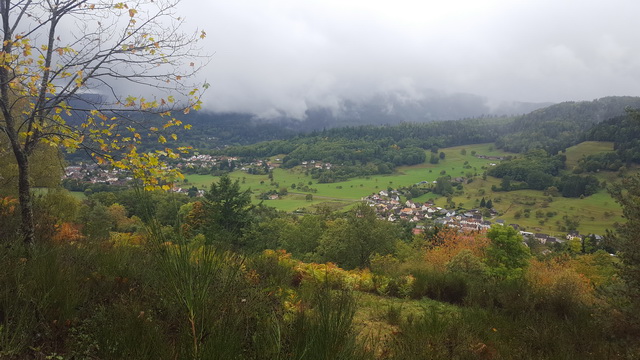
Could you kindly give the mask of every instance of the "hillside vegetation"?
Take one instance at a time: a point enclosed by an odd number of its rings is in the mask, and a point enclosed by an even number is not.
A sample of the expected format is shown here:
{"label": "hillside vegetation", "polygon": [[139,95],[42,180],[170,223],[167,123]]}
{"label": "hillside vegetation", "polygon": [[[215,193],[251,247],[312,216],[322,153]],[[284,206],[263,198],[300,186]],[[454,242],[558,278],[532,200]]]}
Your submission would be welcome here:
{"label": "hillside vegetation", "polygon": [[[35,242],[25,246],[20,230],[20,206],[11,191],[1,192],[0,206],[0,359],[312,359],[631,359],[640,358],[639,250],[637,239],[640,210],[640,179],[634,157],[635,135],[622,136],[614,128],[635,129],[639,115],[632,112],[589,129],[577,119],[592,107],[627,101],[609,97],[589,104],[563,104],[539,114],[575,114],[564,132],[555,130],[547,142],[532,143],[523,135],[549,125],[546,115],[528,124],[526,118],[494,118],[427,124],[332,129],[291,138],[210,151],[209,165],[190,168],[186,180],[174,183],[173,191],[144,191],[115,178],[119,185],[90,182],[101,177],[81,176],[66,184],[85,191],[76,197],[50,183],[34,192]],[[506,138],[523,152],[507,152]],[[599,114],[582,120],[601,122]],[[175,170],[184,159],[175,159]]]}
{"label": "hillside vegetation", "polygon": [[[513,228],[496,226],[486,233],[467,234],[444,230],[405,241],[395,227],[366,213],[367,206],[352,210],[346,217],[328,213],[301,217],[275,217],[258,209],[252,210],[253,225],[245,224],[240,232],[221,232],[217,226],[229,223],[212,216],[219,211],[206,206],[185,216],[185,226],[163,224],[156,215],[146,218],[144,225],[115,203],[100,211],[100,203],[86,204],[76,219],[59,208],[63,196],[51,193],[39,204],[41,227],[45,218],[57,225],[33,248],[25,249],[6,235],[0,265],[0,300],[3,325],[0,329],[0,353],[3,358],[196,359],[449,359],[453,358],[508,359],[604,358],[629,359],[639,355],[633,326],[616,309],[624,285],[615,275],[618,260],[601,251],[589,254],[563,253],[548,257],[534,257]],[[133,194],[138,204],[157,205],[154,196]],[[2,204],[3,225],[13,219],[11,207]],[[299,261],[300,257],[315,257],[322,262]],[[259,246],[291,249],[258,251]],[[74,203],[67,198],[64,209],[69,210]]]}
{"label": "hillside vegetation", "polygon": [[[532,149],[543,149],[550,153],[555,153],[578,143],[584,139],[584,133],[597,124],[624,114],[626,109],[635,109],[640,108],[640,99],[636,97],[606,97],[592,101],[574,102],[566,102],[539,109],[517,118],[510,124],[507,133],[496,140],[498,146],[512,152],[525,152]],[[597,140],[613,141],[613,139],[600,138]]]}

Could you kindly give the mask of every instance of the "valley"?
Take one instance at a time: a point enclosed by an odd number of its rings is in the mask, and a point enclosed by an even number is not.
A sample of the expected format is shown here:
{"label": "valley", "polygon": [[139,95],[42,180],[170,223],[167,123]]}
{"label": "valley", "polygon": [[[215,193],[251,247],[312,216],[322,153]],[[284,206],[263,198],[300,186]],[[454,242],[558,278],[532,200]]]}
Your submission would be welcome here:
{"label": "valley", "polygon": [[[488,143],[442,148],[446,158],[437,164],[422,163],[418,165],[398,167],[394,174],[360,177],[333,183],[318,183],[305,173],[305,168],[301,166],[292,169],[274,168],[272,182],[267,175],[252,175],[238,169],[228,175],[233,179],[239,180],[243,189],[252,189],[254,203],[259,203],[258,194],[287,187],[287,195],[280,196],[275,200],[263,200],[264,204],[283,211],[312,212],[318,205],[329,205],[334,209],[347,209],[364,197],[383,190],[410,187],[423,181],[432,182],[442,176],[462,177],[473,180],[463,185],[463,190],[453,194],[450,198],[429,192],[411,200],[418,202],[431,201],[437,206],[450,208],[451,202],[455,203],[454,209],[470,209],[477,208],[482,198],[491,199],[498,214],[494,219],[502,219],[507,223],[517,224],[533,232],[543,232],[560,236],[566,234],[564,216],[578,222],[577,230],[584,234],[603,234],[615,222],[623,221],[620,208],[603,187],[594,195],[583,198],[568,198],[545,195],[543,191],[529,190],[517,190],[506,192],[493,192],[490,187],[500,184],[500,179],[489,176],[483,179],[483,173],[499,160],[482,159],[476,156],[501,157],[518,155],[496,149],[494,144]],[[583,156],[613,151],[613,144],[609,142],[584,142],[566,150],[567,169],[572,169]],[[182,187],[195,186],[205,191],[219,177],[204,175],[188,175]],[[600,181],[611,183],[619,179],[618,174],[613,172],[601,172],[596,175]],[[291,184],[304,184],[318,191],[298,191]],[[275,159],[283,156],[274,156],[272,162],[278,165]],[[314,197],[311,201],[306,198],[309,193]],[[402,197],[403,203],[407,197]]]}
{"label": "valley", "polygon": [[152,359],[222,360],[640,360],[640,106],[637,32],[631,29],[640,8],[637,2],[496,2],[218,1],[145,0],[137,1],[0,1],[3,38],[0,75],[0,360]]}

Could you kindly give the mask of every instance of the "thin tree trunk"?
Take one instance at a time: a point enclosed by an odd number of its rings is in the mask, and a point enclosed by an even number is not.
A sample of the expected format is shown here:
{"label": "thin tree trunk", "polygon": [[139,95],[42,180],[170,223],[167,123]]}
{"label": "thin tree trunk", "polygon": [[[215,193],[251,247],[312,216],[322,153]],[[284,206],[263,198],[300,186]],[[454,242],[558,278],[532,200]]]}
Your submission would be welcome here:
{"label": "thin tree trunk", "polygon": [[28,157],[21,151],[16,156],[18,167],[18,183],[19,199],[21,210],[22,234],[24,243],[28,245],[33,245],[35,242],[35,227],[33,211],[33,206],[31,193],[30,174],[30,169]]}

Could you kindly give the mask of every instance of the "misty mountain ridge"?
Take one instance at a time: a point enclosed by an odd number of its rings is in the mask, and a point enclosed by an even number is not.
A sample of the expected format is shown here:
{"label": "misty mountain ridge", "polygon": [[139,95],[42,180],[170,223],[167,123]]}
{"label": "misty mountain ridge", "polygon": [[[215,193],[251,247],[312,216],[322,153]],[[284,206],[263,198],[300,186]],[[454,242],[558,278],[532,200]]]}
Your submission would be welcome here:
{"label": "misty mountain ridge", "polygon": [[[398,89],[388,91],[378,92],[371,96],[357,99],[341,98],[331,106],[314,104],[310,101],[307,109],[302,116],[293,116],[283,110],[272,111],[267,115],[245,112],[219,112],[203,110],[196,117],[208,117],[215,119],[231,115],[235,118],[251,118],[253,122],[278,124],[285,128],[297,132],[310,131],[336,127],[366,125],[392,125],[404,122],[422,123],[426,122],[456,120],[470,118],[522,115],[552,105],[552,103],[539,103],[508,101],[496,101],[479,95],[459,93],[450,94],[428,89]],[[100,94],[83,93],[68,102],[73,107],[89,109],[105,101]]]}
{"label": "misty mountain ridge", "polygon": [[510,101],[494,101],[482,96],[461,93],[453,94],[447,94],[431,90],[416,92],[411,92],[404,90],[379,92],[370,97],[361,99],[340,99],[335,106],[310,105],[302,119],[284,116],[267,119],[256,116],[256,120],[275,122],[298,120],[302,123],[297,125],[307,131],[344,126],[373,125],[392,125],[404,122],[410,122],[419,123],[437,121],[443,121],[490,116],[511,116],[525,114],[535,110],[552,105],[552,103],[534,103]]}
{"label": "misty mountain ridge", "polygon": [[[520,152],[543,145],[553,151],[557,151],[567,144],[576,143],[584,132],[598,123],[623,114],[626,108],[640,108],[640,97],[624,96],[612,96],[590,101],[569,101],[556,104],[515,102],[493,102],[484,97],[470,94],[445,94],[434,91],[412,92],[401,90],[380,92],[369,98],[357,100],[341,100],[334,106],[317,106],[309,108],[302,120],[284,114],[278,117],[261,117],[255,114],[236,112],[219,113],[206,111],[193,112],[187,115],[179,114],[180,119],[193,125],[193,130],[183,134],[192,139],[199,138],[198,142],[191,145],[208,146],[242,145],[265,141],[291,138],[296,135],[326,129],[371,125],[375,126],[408,123],[422,124],[436,122],[501,117],[509,118],[497,141],[499,146],[511,151]],[[83,94],[71,104],[85,109],[87,104],[100,102],[95,94]]]}

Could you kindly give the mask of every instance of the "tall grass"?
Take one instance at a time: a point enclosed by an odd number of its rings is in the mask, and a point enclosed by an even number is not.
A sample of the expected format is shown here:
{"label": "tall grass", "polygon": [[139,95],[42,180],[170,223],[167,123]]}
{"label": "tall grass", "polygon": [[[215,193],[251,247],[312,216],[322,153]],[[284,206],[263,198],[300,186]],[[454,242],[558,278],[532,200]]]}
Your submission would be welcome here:
{"label": "tall grass", "polygon": [[430,307],[421,314],[408,318],[400,324],[398,333],[389,347],[390,351],[387,359],[507,359],[627,359],[626,354],[606,340],[605,334],[587,317],[568,319],[559,319],[553,314],[542,312],[519,313],[517,317],[498,310],[475,308],[463,308],[458,312],[454,313],[443,311]]}
{"label": "tall grass", "polygon": [[21,244],[12,244],[5,247],[0,259],[0,341],[0,355],[7,356],[18,354],[28,347],[36,346],[44,338],[58,338],[65,335],[67,329],[62,325],[76,316],[79,307],[85,302],[89,295],[87,288],[83,286],[83,276],[65,255],[65,249],[53,246],[39,246],[29,249],[29,257],[25,257],[26,251]]}
{"label": "tall grass", "polygon": [[290,328],[288,358],[295,359],[323,360],[336,359],[347,359],[366,358],[366,355],[357,339],[357,335],[354,329],[353,319],[356,311],[356,299],[351,292],[344,290],[331,290],[330,284],[326,282],[307,289],[307,304],[308,308],[298,312]]}

